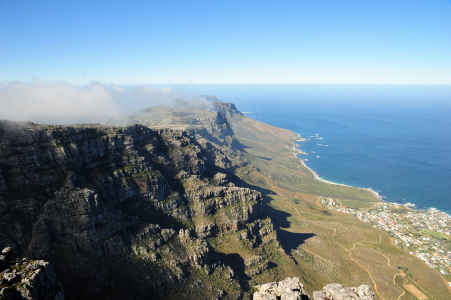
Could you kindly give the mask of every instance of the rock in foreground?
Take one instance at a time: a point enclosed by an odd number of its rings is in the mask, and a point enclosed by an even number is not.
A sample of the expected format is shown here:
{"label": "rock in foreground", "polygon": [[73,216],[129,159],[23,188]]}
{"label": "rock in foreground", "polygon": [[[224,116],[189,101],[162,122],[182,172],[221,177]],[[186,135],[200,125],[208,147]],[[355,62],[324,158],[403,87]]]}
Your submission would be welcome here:
{"label": "rock in foreground", "polygon": [[336,283],[331,284],[327,285],[323,288],[323,291],[315,291],[313,294],[313,299],[316,300],[374,300],[374,294],[368,285],[362,285],[357,288],[353,287],[349,288]]}
{"label": "rock in foreground", "polygon": [[61,284],[57,281],[55,271],[53,265],[48,262],[40,260],[29,260],[25,258],[21,259],[13,259],[11,248],[7,247],[2,252],[0,256],[0,270],[1,274],[0,279],[0,299],[14,300],[18,299],[41,300],[64,300],[64,293]]}
{"label": "rock in foreground", "polygon": [[306,293],[303,285],[297,277],[292,278],[288,276],[284,281],[268,283],[258,286],[257,285],[258,291],[254,293],[253,298],[255,300],[276,300],[280,299],[285,300],[292,300],[309,299]]}
{"label": "rock in foreground", "polygon": [[[288,277],[284,280],[279,282],[272,282],[257,286],[258,291],[253,294],[253,300],[307,300],[311,298],[306,294],[304,286],[297,277]],[[324,287],[322,291],[317,291],[313,292],[313,300],[374,300],[374,294],[368,285],[362,285],[358,288],[352,287],[345,287],[335,282]]]}

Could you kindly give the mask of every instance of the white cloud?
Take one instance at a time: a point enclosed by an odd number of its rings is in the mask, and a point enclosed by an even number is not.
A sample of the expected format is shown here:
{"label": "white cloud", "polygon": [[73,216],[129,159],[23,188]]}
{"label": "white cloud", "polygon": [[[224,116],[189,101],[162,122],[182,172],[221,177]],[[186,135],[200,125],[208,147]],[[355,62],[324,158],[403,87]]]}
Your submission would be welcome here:
{"label": "white cloud", "polygon": [[56,124],[86,123],[91,122],[102,123],[110,118],[129,110],[164,104],[171,104],[174,99],[183,98],[187,96],[181,91],[175,90],[170,87],[138,86],[127,88],[114,85],[106,85],[96,82],[83,86],[77,86],[62,82],[46,81],[36,79],[31,82],[12,82],[0,84],[0,119],[19,121],[32,121],[37,123]]}

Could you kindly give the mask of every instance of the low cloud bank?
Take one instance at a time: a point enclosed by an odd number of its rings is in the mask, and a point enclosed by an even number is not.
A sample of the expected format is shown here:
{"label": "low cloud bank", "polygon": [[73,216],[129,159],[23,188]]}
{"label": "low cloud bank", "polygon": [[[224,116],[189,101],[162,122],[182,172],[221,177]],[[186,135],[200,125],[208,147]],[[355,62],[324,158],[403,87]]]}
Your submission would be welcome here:
{"label": "low cloud bank", "polygon": [[175,99],[189,99],[193,101],[204,101],[200,95],[187,95],[183,91],[174,89],[170,87],[138,86],[125,88],[114,85],[106,85],[96,82],[83,86],[77,86],[62,82],[46,81],[36,79],[31,82],[12,82],[0,84],[0,118],[15,121],[30,121],[38,123],[53,124],[98,123],[104,123],[110,118],[115,117],[132,110],[159,105],[173,105]]}

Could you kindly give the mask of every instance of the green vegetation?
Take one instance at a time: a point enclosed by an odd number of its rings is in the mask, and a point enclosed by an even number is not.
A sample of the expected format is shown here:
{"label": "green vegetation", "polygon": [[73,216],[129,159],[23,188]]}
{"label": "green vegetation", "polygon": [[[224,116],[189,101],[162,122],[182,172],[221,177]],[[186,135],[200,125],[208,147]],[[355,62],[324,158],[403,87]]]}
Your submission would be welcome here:
{"label": "green vegetation", "polygon": [[391,211],[393,213],[400,214],[404,214],[412,210],[407,207],[403,206],[398,206],[400,207],[392,208]]}
{"label": "green vegetation", "polygon": [[160,173],[158,171],[150,170],[152,171],[147,171],[139,173],[133,174],[130,176],[135,180],[144,180],[148,179],[149,176],[152,176],[152,174]]}
{"label": "green vegetation", "polygon": [[433,231],[428,229],[424,229],[422,232],[422,233],[430,236],[436,238],[444,240],[445,240],[449,239],[444,234]]}

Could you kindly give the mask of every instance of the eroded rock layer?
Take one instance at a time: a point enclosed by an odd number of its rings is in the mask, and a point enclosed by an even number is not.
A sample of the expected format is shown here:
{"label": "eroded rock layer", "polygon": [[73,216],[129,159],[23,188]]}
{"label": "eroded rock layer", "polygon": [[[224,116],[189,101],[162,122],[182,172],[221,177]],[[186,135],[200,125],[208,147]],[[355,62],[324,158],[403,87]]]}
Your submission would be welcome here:
{"label": "eroded rock layer", "polygon": [[[90,124],[67,126],[56,126],[0,121],[0,246],[12,246],[20,253],[32,258],[49,258],[56,266],[63,285],[67,284],[66,295],[70,298],[99,294],[109,299],[108,291],[127,298],[144,298],[186,281],[188,269],[203,269],[208,274],[214,269],[224,270],[223,275],[232,279],[231,270],[212,249],[206,239],[245,229],[251,239],[272,231],[262,210],[262,198],[259,192],[241,187],[241,181],[232,170],[247,163],[232,145],[236,142],[229,134],[233,134],[228,123],[222,123],[223,114],[213,124],[222,124],[216,133],[208,130],[191,132],[185,130],[153,129],[140,125],[118,127]],[[126,287],[134,290],[133,297],[120,294]]]}

